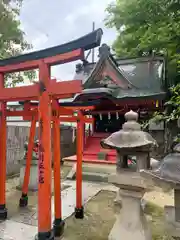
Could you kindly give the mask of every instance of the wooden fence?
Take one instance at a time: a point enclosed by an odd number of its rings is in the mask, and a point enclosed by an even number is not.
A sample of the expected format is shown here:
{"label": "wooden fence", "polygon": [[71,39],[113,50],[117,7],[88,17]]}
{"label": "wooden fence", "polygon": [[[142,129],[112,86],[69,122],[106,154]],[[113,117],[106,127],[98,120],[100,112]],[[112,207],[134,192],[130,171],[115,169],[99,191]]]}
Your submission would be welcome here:
{"label": "wooden fence", "polygon": [[[23,159],[24,151],[24,145],[25,141],[28,141],[29,131],[29,127],[27,126],[7,126],[7,175],[11,175],[14,174],[19,173],[20,169],[20,167],[19,160]],[[69,126],[65,126],[61,125],[61,152],[62,158],[68,156],[75,154],[75,141],[73,141],[74,129],[73,127]]]}

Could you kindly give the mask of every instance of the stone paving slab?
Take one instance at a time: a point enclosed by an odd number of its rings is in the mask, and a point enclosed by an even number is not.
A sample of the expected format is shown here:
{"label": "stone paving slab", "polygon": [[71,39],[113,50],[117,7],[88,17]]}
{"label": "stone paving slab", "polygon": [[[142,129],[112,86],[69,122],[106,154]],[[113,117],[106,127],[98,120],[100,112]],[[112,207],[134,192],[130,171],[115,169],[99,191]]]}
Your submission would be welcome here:
{"label": "stone paving slab", "polygon": [[[35,236],[38,230],[37,229],[37,205],[36,205],[29,208],[21,209],[21,210],[9,219],[4,222],[0,222],[0,240],[34,240],[34,236]],[[70,181],[65,181],[64,184],[70,186],[70,187],[62,191],[62,209],[63,219],[65,219],[73,214],[74,212],[76,200],[76,181],[72,181],[68,180]],[[116,188],[108,184],[101,183],[97,183],[83,182],[83,205],[89,201],[92,197],[96,195],[99,191],[104,190],[116,191]],[[52,195],[52,222],[54,219],[54,198]]]}
{"label": "stone paving slab", "polygon": [[7,220],[4,222],[0,223],[0,239],[5,240],[34,240],[34,237],[37,233],[37,227],[28,225],[21,223],[16,222],[11,220]]}

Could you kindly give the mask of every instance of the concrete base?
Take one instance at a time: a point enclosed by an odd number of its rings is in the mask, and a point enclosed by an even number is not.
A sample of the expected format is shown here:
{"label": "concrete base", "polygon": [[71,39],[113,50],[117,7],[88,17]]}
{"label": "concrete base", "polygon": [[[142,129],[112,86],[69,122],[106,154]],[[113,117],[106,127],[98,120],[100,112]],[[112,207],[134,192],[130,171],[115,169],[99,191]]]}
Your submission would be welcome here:
{"label": "concrete base", "polygon": [[165,212],[166,223],[165,224],[165,228],[168,234],[174,238],[175,239],[180,239],[180,222],[175,221],[175,207],[173,206],[165,206],[164,210]]}
{"label": "concrete base", "polygon": [[[106,165],[106,166],[98,164],[89,164],[83,163],[83,169],[82,177],[84,181],[104,182],[108,182],[108,178],[111,174],[115,173],[116,169],[116,166],[112,165],[114,166]],[[69,163],[70,164],[65,163],[66,165],[71,166],[72,166],[72,168],[68,174],[67,177],[68,180],[72,180],[76,179],[76,164],[73,164],[73,165]]]}
{"label": "concrete base", "polygon": [[120,189],[120,193],[122,200],[122,208],[120,213],[117,217],[116,223],[115,224],[110,234],[108,239],[111,240],[117,240],[121,239],[132,240],[136,239],[141,240],[151,240],[152,238],[150,230],[146,219],[141,206],[141,200],[144,194],[144,191],[137,191]]}
{"label": "concrete base", "polygon": [[[37,191],[38,189],[38,168],[37,161],[35,162],[33,162],[31,166],[30,174],[29,185],[28,190],[33,191]],[[24,179],[25,169],[25,165],[22,165],[21,169],[20,170],[19,186],[17,186],[18,189],[22,189]]]}
{"label": "concrete base", "polygon": [[0,220],[6,220],[7,218],[7,209],[5,205],[0,205]]}
{"label": "concrete base", "polygon": [[39,234],[35,235],[35,240],[54,240],[54,235],[52,230],[51,232],[37,233]]}
{"label": "concrete base", "polygon": [[62,236],[64,232],[65,222],[61,219],[55,219],[53,223],[53,229],[55,238],[56,237],[61,237]]}

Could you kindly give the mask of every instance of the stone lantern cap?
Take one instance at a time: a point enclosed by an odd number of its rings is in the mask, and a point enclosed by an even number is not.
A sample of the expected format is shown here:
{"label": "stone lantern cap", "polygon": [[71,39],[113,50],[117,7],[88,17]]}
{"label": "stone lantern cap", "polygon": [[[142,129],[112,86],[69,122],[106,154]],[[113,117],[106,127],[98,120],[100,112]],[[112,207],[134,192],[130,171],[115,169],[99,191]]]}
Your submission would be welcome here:
{"label": "stone lantern cap", "polygon": [[121,130],[117,132],[114,133],[107,138],[102,140],[100,145],[104,148],[109,148],[124,151],[122,150],[129,151],[134,151],[132,150],[139,151],[150,151],[155,147],[157,146],[157,142],[152,137],[150,134],[141,130],[141,125],[137,122],[138,118],[138,113],[134,112],[131,110],[125,114],[125,118],[127,122],[125,122]]}
{"label": "stone lantern cap", "polygon": [[171,153],[164,157],[164,159],[162,160],[160,165],[159,168],[151,171],[149,170],[143,170],[142,169],[141,174],[145,176],[143,177],[150,178],[155,181],[160,181],[172,185],[170,186],[174,185],[175,186],[180,184],[180,144],[177,144],[173,149],[173,153]]}

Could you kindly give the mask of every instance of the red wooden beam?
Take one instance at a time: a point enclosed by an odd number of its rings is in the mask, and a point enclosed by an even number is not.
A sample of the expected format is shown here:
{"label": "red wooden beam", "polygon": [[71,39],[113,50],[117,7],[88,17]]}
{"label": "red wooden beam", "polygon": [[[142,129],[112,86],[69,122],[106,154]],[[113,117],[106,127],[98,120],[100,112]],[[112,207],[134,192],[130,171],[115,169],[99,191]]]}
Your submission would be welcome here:
{"label": "red wooden beam", "polygon": [[1,66],[0,67],[0,72],[5,73],[11,73],[21,71],[36,69],[39,67],[39,60],[35,60],[33,61],[29,61],[21,63],[11,65]]}
{"label": "red wooden beam", "polygon": [[[23,120],[30,121],[32,120],[32,116],[36,116],[35,117],[38,122],[38,110],[36,109],[37,110],[21,111],[12,111],[6,110],[6,116],[9,117],[11,116],[12,117],[18,116],[23,117]],[[77,122],[79,118],[76,116],[71,116],[73,115],[67,116],[67,115],[65,111],[63,112],[59,111],[61,112],[60,114],[61,116],[59,118],[61,123],[62,122]],[[85,116],[83,116],[81,120],[85,123],[92,123],[94,122],[93,118],[88,118]],[[64,115],[66,116],[63,116]]]}
{"label": "red wooden beam", "polygon": [[[71,117],[60,117],[60,122],[77,122],[79,118],[75,116]],[[89,123],[91,124],[95,121],[91,118],[85,118],[85,117],[80,120],[84,123]]]}
{"label": "red wooden beam", "polygon": [[[37,108],[36,110],[32,110],[26,111],[28,110],[18,111],[12,111],[6,110],[6,117],[17,117],[17,116],[21,117],[25,116],[23,117],[28,117],[29,120],[30,118],[31,120],[32,116],[37,116],[38,112]],[[38,121],[38,118],[37,119]]]}
{"label": "red wooden beam", "polygon": [[[66,117],[59,117],[60,122],[75,123],[78,121],[78,117],[74,116],[68,116]],[[84,123],[86,123],[93,124],[94,122],[95,121],[91,118],[84,118],[80,120]],[[23,115],[23,120],[26,121],[30,121],[32,120],[32,116]],[[36,120],[38,120],[38,116],[36,116]],[[53,116],[52,119],[53,121]]]}
{"label": "red wooden beam", "polygon": [[[37,106],[32,109],[31,107],[31,110],[26,108],[26,109],[18,111],[17,110],[9,111],[11,110],[6,110],[6,116],[33,116],[37,114],[38,112],[38,108]],[[72,110],[61,107],[57,110],[59,115],[64,116],[62,115],[67,116],[73,116],[74,112]]]}
{"label": "red wooden beam", "polygon": [[51,96],[55,97],[63,95],[70,94],[75,95],[73,94],[80,93],[82,90],[82,84],[81,80],[73,80],[71,81],[56,82],[52,82],[49,86],[47,90],[49,95],[53,95]]}
{"label": "red wooden beam", "polygon": [[95,106],[69,106],[67,107],[64,108],[75,110],[74,111],[82,110],[81,111],[91,110],[95,109]]}
{"label": "red wooden beam", "polygon": [[9,73],[23,71],[28,70],[35,69],[39,68],[40,61],[44,60],[45,63],[49,65],[54,65],[67,62],[74,61],[82,58],[84,54],[83,50],[82,49],[78,49],[67,53],[56,55],[58,56],[49,57],[39,60],[29,61],[23,62],[21,63],[8,65],[4,66],[0,66],[0,72],[3,73]]}
{"label": "red wooden beam", "polygon": [[82,59],[84,56],[84,51],[82,49],[79,49],[75,50],[71,52],[69,52],[55,56],[46,58],[44,60],[45,63],[52,66],[52,65],[56,65],[61,63],[65,63],[70,61],[74,61],[80,59]]}
{"label": "red wooden beam", "polygon": [[[8,88],[0,89],[0,101],[9,101],[28,100],[37,99],[39,95],[39,84],[35,84],[30,86],[25,86],[12,88]],[[54,82],[54,81],[50,83],[47,90],[49,94],[50,95],[55,97],[55,98],[59,96],[63,97],[64,96],[71,96],[82,91],[82,87],[80,79],[75,81],[74,80],[72,81],[58,82]]]}
{"label": "red wooden beam", "polygon": [[34,84],[36,85],[26,86],[12,88],[8,88],[0,89],[0,101],[13,101],[24,100],[28,100],[37,99],[37,98],[39,94],[39,88],[38,84]]}

